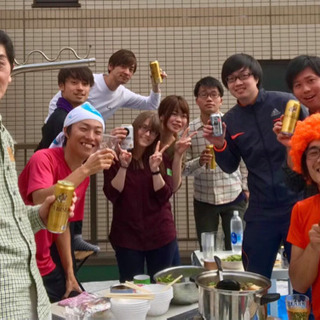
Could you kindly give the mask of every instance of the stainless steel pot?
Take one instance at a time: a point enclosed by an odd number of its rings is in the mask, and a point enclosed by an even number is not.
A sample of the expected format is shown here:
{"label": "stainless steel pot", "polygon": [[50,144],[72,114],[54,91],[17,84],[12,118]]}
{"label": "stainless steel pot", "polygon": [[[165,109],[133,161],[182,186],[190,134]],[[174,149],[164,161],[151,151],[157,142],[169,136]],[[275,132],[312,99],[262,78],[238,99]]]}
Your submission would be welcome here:
{"label": "stainless steel pot", "polygon": [[234,271],[224,271],[223,274],[224,279],[232,279],[242,283],[247,283],[249,282],[261,287],[261,289],[252,291],[233,291],[217,289],[209,284],[213,282],[217,283],[219,279],[217,271],[207,271],[209,272],[204,272],[195,277],[195,283],[197,284],[199,292],[199,311],[205,320],[267,320],[267,303],[275,301],[280,298],[280,294],[268,294],[268,290],[271,286],[271,283],[269,279],[258,274],[248,272]]}

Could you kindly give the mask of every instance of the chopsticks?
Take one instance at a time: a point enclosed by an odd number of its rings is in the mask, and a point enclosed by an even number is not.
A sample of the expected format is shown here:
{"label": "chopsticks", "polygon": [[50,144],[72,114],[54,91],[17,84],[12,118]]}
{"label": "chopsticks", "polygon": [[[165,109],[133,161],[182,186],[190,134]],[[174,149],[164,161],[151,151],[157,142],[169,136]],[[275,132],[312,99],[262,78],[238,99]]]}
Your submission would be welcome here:
{"label": "chopsticks", "polygon": [[148,300],[152,300],[154,299],[154,295],[152,294],[146,294],[128,293],[107,293],[105,296],[105,297],[110,298],[128,299],[135,299]]}
{"label": "chopsticks", "polygon": [[169,289],[169,288],[183,277],[183,275],[181,275],[175,279],[171,282],[166,285],[162,290],[163,291],[165,291]]}
{"label": "chopsticks", "polygon": [[126,281],[124,285],[132,289],[138,290],[147,294],[152,294],[152,292],[148,290],[133,283],[128,281]]}

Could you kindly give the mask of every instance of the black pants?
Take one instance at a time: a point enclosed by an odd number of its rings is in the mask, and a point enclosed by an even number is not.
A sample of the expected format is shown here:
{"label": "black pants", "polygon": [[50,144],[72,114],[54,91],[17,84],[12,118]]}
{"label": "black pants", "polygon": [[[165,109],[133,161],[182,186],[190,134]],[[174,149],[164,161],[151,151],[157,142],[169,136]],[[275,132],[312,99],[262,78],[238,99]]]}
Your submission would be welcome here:
{"label": "black pants", "polygon": [[[65,275],[57,248],[54,242],[50,249],[51,256],[53,260],[56,265],[56,267],[51,273],[47,275],[42,277],[44,285],[48,294],[51,303],[55,302],[60,301],[65,293],[66,289],[66,282]],[[70,223],[71,251],[73,262],[74,274],[76,274],[76,266],[74,254],[73,237],[74,239],[74,222]],[[84,290],[79,281],[78,281],[80,288]],[[72,293],[73,296],[76,293]]]}
{"label": "black pants", "polygon": [[230,221],[233,215],[233,210],[238,210],[241,217],[243,218],[244,213],[246,209],[247,205],[245,199],[239,202],[234,204],[214,205],[199,201],[194,198],[194,214],[196,226],[197,235],[199,244],[202,252],[201,241],[201,232],[210,232],[218,230],[219,220],[219,215],[222,220],[222,227],[225,236],[224,240],[225,244],[225,250],[231,250],[231,242],[230,225]]}
{"label": "black pants", "polygon": [[174,258],[177,253],[177,239],[164,246],[155,250],[145,251],[134,250],[120,247],[114,247],[116,254],[117,261],[120,275],[120,282],[132,281],[134,276],[140,274],[145,274],[145,263],[147,268],[147,272],[149,275],[152,282],[154,274],[161,270],[172,266]]}

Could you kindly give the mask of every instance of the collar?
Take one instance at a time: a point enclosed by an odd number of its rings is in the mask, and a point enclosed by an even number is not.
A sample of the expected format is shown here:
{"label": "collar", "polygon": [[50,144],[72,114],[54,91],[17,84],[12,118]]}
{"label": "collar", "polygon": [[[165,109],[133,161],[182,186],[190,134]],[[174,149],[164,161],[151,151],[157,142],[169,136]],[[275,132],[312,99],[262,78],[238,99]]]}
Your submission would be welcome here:
{"label": "collar", "polygon": [[57,102],[56,105],[58,106],[56,107],[64,110],[68,113],[73,109],[73,107],[65,98],[61,97],[60,97]]}
{"label": "collar", "polygon": [[257,97],[253,103],[254,104],[250,104],[243,106],[237,101],[237,105],[242,108],[245,108],[254,106],[254,105],[263,101],[264,101],[266,93],[264,89],[262,88],[260,88]]}

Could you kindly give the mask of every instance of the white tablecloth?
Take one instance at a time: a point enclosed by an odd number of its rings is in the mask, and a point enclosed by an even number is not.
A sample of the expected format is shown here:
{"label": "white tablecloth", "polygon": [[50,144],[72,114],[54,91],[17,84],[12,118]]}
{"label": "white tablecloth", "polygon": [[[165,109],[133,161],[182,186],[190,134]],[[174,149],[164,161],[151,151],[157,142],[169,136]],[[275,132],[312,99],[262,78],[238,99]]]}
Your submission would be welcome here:
{"label": "white tablecloth", "polygon": [[[194,309],[198,307],[198,303],[194,303],[196,304],[182,306],[172,305],[170,305],[170,307],[167,313],[161,316],[153,317],[149,317],[147,316],[146,320],[168,320],[166,319],[187,311]],[[52,315],[53,315],[53,319],[65,319],[64,314],[64,307],[59,306],[58,303],[54,303],[51,307]],[[99,285],[99,290],[97,291],[91,289],[90,291],[100,296],[102,296],[110,292],[110,288],[113,284],[120,283],[117,281],[106,281],[105,284],[105,289],[101,289],[101,285]],[[110,311],[106,320],[116,320],[116,319],[112,314]],[[59,317],[54,317],[57,316]]]}

